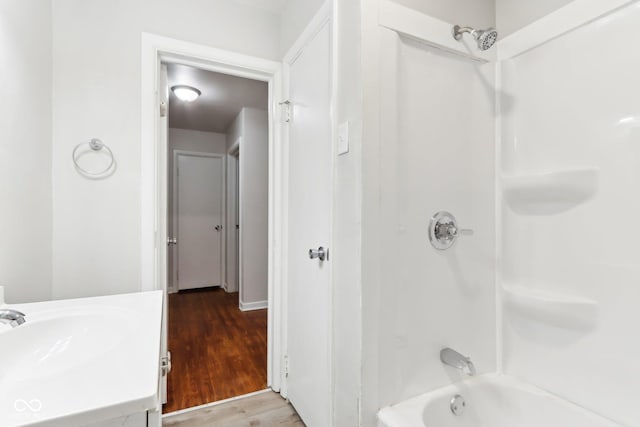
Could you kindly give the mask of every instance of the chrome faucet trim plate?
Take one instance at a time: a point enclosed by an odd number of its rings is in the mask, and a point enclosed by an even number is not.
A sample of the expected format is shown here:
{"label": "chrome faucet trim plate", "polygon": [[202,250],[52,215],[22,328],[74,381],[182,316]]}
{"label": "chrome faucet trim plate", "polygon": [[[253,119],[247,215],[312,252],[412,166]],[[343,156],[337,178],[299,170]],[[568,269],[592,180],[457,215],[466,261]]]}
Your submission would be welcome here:
{"label": "chrome faucet trim plate", "polygon": [[450,213],[446,211],[439,211],[431,218],[429,226],[429,238],[433,247],[439,250],[445,250],[452,246],[460,235],[472,235],[474,230],[459,228],[455,217]]}

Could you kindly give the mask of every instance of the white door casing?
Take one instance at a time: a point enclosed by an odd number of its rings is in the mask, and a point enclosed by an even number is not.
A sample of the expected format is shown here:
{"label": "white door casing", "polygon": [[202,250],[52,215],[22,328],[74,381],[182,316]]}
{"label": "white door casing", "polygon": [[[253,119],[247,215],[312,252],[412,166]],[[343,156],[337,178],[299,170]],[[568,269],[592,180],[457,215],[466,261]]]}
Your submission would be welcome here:
{"label": "white door casing", "polygon": [[230,150],[226,156],[226,174],[227,178],[226,191],[227,195],[226,204],[227,219],[226,231],[226,286],[225,290],[228,292],[239,292],[239,268],[240,260],[238,235],[239,217],[238,219],[239,199],[239,183],[238,179],[239,171],[239,160],[237,156],[237,152]]}
{"label": "white door casing", "polygon": [[[159,115],[158,126],[158,133],[161,140],[166,141],[168,137],[168,110],[169,104],[168,87],[167,68],[166,64],[160,64],[159,85],[160,89],[158,93],[160,111],[158,111]],[[168,358],[168,296],[165,291],[163,298],[162,329],[160,348],[161,352],[161,358]],[[163,404],[167,402],[167,393],[168,373],[165,369],[162,373],[160,384],[160,397]],[[167,258],[167,251],[169,250],[162,241],[161,249],[162,257]],[[168,280],[168,272],[165,272],[165,279]],[[165,212],[168,206],[165,203]],[[162,359],[166,362],[168,359]]]}
{"label": "white door casing", "polygon": [[176,238],[178,289],[182,290],[210,286],[222,286],[224,278],[224,246],[225,204],[224,200],[225,168],[223,156],[201,153],[191,153],[175,150],[175,176],[174,217],[177,223]]}
{"label": "white door casing", "polygon": [[288,397],[308,427],[322,427],[330,425],[331,386],[330,357],[330,301],[331,295],[330,260],[310,259],[309,250],[320,247],[329,248],[331,237],[332,200],[332,147],[330,110],[331,94],[331,25],[327,20],[320,30],[316,32],[291,63],[289,72],[291,117],[289,125],[289,194],[288,263],[289,269],[288,292],[288,368],[287,391]]}
{"label": "white door casing", "polygon": [[241,232],[241,212],[240,157],[240,148],[243,136],[239,136],[227,151],[227,208],[227,255],[226,269],[227,279],[227,292],[240,292],[241,297],[242,269],[242,255],[240,234]]}
{"label": "white door casing", "polygon": [[[162,290],[167,294],[167,241],[168,237],[167,216],[167,189],[170,184],[167,179],[167,135],[158,131],[160,94],[168,88],[161,82],[161,63],[171,63],[187,65],[215,72],[267,82],[269,87],[269,234],[268,261],[269,265],[268,292],[269,311],[267,325],[267,385],[277,392],[286,393],[286,380],[282,363],[286,345],[286,232],[286,170],[283,129],[280,123],[277,105],[282,95],[284,76],[281,63],[258,57],[149,33],[142,32],[141,49],[142,70],[141,79],[141,137],[140,141],[141,165],[140,265],[141,291]],[[167,339],[167,330],[165,327],[162,339],[164,344]]]}

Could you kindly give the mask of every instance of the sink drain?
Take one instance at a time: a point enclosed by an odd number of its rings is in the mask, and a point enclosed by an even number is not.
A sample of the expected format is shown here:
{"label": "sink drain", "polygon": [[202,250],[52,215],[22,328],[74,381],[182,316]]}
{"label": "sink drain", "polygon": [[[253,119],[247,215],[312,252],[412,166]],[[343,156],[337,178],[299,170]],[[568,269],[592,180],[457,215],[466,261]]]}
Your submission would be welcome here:
{"label": "sink drain", "polygon": [[463,414],[466,407],[466,403],[464,399],[461,395],[455,395],[450,401],[450,407],[451,411],[454,415],[458,416]]}

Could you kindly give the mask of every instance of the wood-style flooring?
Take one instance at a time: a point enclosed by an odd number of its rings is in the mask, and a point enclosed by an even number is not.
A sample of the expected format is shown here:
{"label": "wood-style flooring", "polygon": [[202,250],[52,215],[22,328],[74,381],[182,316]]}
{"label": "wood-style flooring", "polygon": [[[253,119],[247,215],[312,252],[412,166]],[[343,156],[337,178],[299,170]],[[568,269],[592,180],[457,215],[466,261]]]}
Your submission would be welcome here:
{"label": "wood-style flooring", "polygon": [[289,427],[304,427],[304,423],[300,419],[292,406],[274,392],[270,391],[235,400],[168,416],[163,419],[163,427],[202,427],[206,426],[227,427],[264,427],[268,426]]}
{"label": "wood-style flooring", "polygon": [[169,295],[168,346],[172,356],[172,369],[168,377],[168,401],[163,407],[163,414],[238,396],[266,388],[267,358],[267,309],[243,312],[238,309],[238,293],[227,293],[219,288],[207,288],[198,290],[184,291]]}

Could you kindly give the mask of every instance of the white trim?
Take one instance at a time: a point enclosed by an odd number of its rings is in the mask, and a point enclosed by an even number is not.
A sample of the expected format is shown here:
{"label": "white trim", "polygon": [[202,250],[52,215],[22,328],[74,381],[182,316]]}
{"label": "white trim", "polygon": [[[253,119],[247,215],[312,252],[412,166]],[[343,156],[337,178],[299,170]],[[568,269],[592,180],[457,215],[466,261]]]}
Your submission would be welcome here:
{"label": "white trim", "polygon": [[461,41],[456,41],[453,37],[452,32],[453,24],[435,18],[389,0],[381,0],[379,9],[378,24],[383,27],[438,48],[483,62],[490,62],[495,60],[496,56],[494,48],[484,51],[479,51],[470,38],[465,38]]}
{"label": "white trim", "polygon": [[282,178],[286,164],[282,162],[282,136],[281,127],[276,121],[277,103],[280,99],[282,84],[281,64],[277,62],[147,33],[141,33],[141,170],[140,181],[141,219],[140,251],[141,257],[140,274],[141,290],[167,289],[167,258],[166,254],[167,222],[166,192],[167,186],[167,152],[166,141],[158,141],[158,95],[160,64],[164,62],[180,63],[195,66],[199,68],[268,82],[269,98],[269,202],[268,299],[270,308],[268,318],[268,345],[267,383],[273,390],[279,391],[283,381],[282,356],[283,352],[282,337],[286,321],[280,314],[286,310],[286,300],[282,300],[283,280],[281,266],[286,255],[279,246],[281,241],[286,241],[282,207]]}
{"label": "white trim", "polygon": [[494,125],[494,205],[495,213],[494,217],[495,223],[495,259],[494,263],[495,269],[494,282],[496,342],[495,341],[496,359],[496,371],[501,375],[504,371],[504,358],[503,354],[504,346],[503,319],[503,311],[501,290],[502,276],[501,272],[503,244],[502,243],[502,217],[503,200],[502,189],[500,179],[502,168],[502,111],[503,107],[502,102],[502,63],[498,62],[495,67],[495,87],[494,94],[496,115]]}
{"label": "white trim", "polygon": [[[242,255],[243,251],[243,237],[244,229],[246,224],[244,216],[243,201],[243,185],[242,160],[241,155],[238,150],[238,158],[237,167],[238,171],[237,178],[237,186],[238,190],[237,195],[238,199],[237,208],[238,222],[240,226],[237,243],[238,247],[237,254],[238,252],[238,275],[237,282],[238,286],[239,302],[238,306],[240,310],[240,301],[242,300],[244,292],[244,267],[243,263],[244,259]],[[239,145],[242,141],[239,137],[237,141],[239,151]],[[242,119],[243,126],[244,126],[245,120],[244,113]],[[271,194],[271,188],[267,189]],[[271,291],[268,289],[268,297]],[[268,236],[268,241],[271,241]]]}
{"label": "white trim", "polygon": [[[229,231],[225,244],[228,253],[229,251],[229,241],[236,240],[234,244],[234,252],[231,256],[234,261],[231,266],[235,269],[233,287],[228,281],[228,274],[225,282],[226,286],[224,291],[231,292],[240,292],[240,277],[242,253],[240,249],[240,230],[242,227],[239,209],[240,209],[241,192],[239,178],[239,146],[242,138],[240,135],[225,155],[227,164],[227,178],[228,176],[226,196],[227,200],[227,224],[225,225]],[[240,226],[240,229],[236,229],[236,224]],[[229,185],[233,182],[233,186]]]}
{"label": "white trim", "polygon": [[330,0],[324,2],[311,20],[299,36],[287,51],[283,59],[283,63],[289,67],[301,53],[306,46],[323,27],[327,22],[331,20],[332,14],[332,5]]}
{"label": "white trim", "polygon": [[239,136],[233,143],[229,149],[228,148],[227,154],[235,156],[239,153],[241,143],[242,139],[242,136]]}
{"label": "white trim", "polygon": [[224,226],[221,232],[221,260],[220,273],[221,283],[210,283],[208,286],[219,286],[226,289],[226,244],[227,210],[226,201],[227,184],[226,175],[227,171],[225,158],[224,154],[190,151],[186,150],[174,149],[172,153],[173,163],[173,181],[172,179],[173,193],[172,207],[173,215],[173,227],[174,235],[178,240],[178,245],[174,246],[173,267],[173,282],[171,288],[176,292],[180,291],[178,276],[178,264],[180,241],[178,222],[178,163],[177,161],[179,156],[203,157],[216,158],[221,159],[223,168],[222,172],[223,176],[222,185],[223,189],[222,194],[222,223]]}
{"label": "white trim", "polygon": [[266,393],[271,392],[275,392],[270,388],[242,395],[201,405],[171,412],[162,415],[163,420],[169,421],[172,417],[175,417],[180,415],[187,414],[192,412],[217,406],[227,403],[247,398]]}
{"label": "white trim", "polygon": [[250,302],[246,302],[240,301],[239,304],[239,309],[242,311],[250,311],[255,310],[264,309],[268,308],[268,303],[267,299],[262,301]]}
{"label": "white trim", "polygon": [[564,6],[519,30],[497,42],[498,60],[504,60],[512,58],[577,28],[613,11],[623,7],[638,0],[575,0]]}

